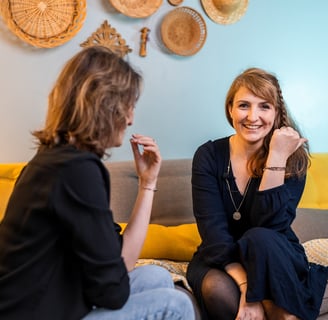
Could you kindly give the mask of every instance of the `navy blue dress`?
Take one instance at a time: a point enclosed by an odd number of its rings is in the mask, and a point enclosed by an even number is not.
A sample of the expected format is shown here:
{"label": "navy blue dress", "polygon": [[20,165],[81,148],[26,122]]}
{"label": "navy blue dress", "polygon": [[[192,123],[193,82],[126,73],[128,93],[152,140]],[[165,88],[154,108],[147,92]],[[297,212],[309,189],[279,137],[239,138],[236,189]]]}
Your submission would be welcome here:
{"label": "navy blue dress", "polygon": [[241,202],[242,197],[235,182],[232,170],[227,170],[230,159],[229,144],[229,136],[215,141],[209,141],[198,148],[194,156],[192,168],[192,189],[194,214],[196,219],[202,242],[188,267],[187,278],[202,308],[201,289],[201,281],[210,268],[217,268],[223,270],[226,265],[233,262],[240,262],[246,270],[248,283],[246,297],[248,303],[268,299],[303,320],[317,319],[328,276],[328,268],[318,265],[308,263],[303,247],[291,227],[296,215],[296,209],[303,192],[305,184],[305,178],[292,178],[286,179],[283,185],[264,191],[257,191],[260,183],[260,178],[252,178],[244,200],[240,209],[241,220],[233,220],[233,214],[236,210],[231,200],[226,181],[228,179],[234,200],[237,205]]}

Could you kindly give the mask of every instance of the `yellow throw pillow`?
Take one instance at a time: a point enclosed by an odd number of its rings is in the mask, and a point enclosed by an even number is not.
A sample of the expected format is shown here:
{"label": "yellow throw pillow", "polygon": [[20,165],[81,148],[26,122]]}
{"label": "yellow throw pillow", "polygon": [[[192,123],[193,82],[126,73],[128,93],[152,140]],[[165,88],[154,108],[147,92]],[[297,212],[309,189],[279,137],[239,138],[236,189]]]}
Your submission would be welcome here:
{"label": "yellow throw pillow", "polygon": [[328,209],[328,199],[326,190],[328,189],[328,175],[327,164],[328,158],[327,153],[316,153],[312,154],[311,165],[308,171],[306,183],[304,191],[298,207],[303,208],[309,208]]}
{"label": "yellow throw pillow", "polygon": [[16,180],[18,177],[21,171],[25,165],[25,163],[11,163],[9,164],[0,164],[0,221],[2,220],[8,201],[14,187]]}
{"label": "yellow throw pillow", "polygon": [[[144,245],[139,258],[142,259],[166,259],[178,261],[190,261],[201,240],[198,231],[196,223],[189,224],[183,224],[176,226],[165,226],[157,224],[150,224],[147,233]],[[126,226],[126,223],[119,223],[123,230]]]}

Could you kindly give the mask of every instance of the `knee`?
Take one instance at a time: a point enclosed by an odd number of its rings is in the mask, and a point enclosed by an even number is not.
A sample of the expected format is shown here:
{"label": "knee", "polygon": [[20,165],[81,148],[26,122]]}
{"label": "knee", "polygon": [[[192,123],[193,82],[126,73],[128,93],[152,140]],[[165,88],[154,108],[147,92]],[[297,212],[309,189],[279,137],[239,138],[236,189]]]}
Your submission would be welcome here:
{"label": "knee", "polygon": [[161,299],[165,296],[167,300],[168,304],[167,309],[168,307],[167,314],[167,315],[171,314],[172,315],[167,318],[170,319],[181,319],[190,320],[194,319],[195,315],[195,311],[191,298],[184,292],[180,290],[174,289],[163,289],[166,290],[161,296]]}
{"label": "knee", "polygon": [[211,297],[215,299],[216,298],[218,289],[217,290],[218,285],[217,281],[214,281],[214,279],[212,276],[212,271],[210,270],[205,276],[202,282],[201,293],[202,291],[202,296],[206,299],[211,298]]}
{"label": "knee", "polygon": [[240,297],[240,293],[238,288],[233,279],[223,271],[212,269],[205,276],[203,280],[202,287],[202,296],[207,313],[211,319],[235,319],[238,309]]}
{"label": "knee", "polygon": [[131,279],[131,282],[137,281],[143,288],[151,289],[154,288],[173,288],[174,284],[171,275],[165,268],[155,265],[144,265],[146,266],[141,266],[133,270],[134,275]]}
{"label": "knee", "polygon": [[257,246],[258,247],[264,247],[264,248],[273,246],[272,245],[272,239],[276,236],[276,232],[270,229],[261,227],[257,227],[247,230],[241,239],[242,242],[244,238],[249,244],[253,244]]}
{"label": "knee", "polygon": [[235,283],[230,276],[229,276],[224,272],[220,270],[215,269],[211,269],[205,276],[203,280],[201,289],[203,298],[208,301],[210,300],[216,301],[221,300],[222,296],[226,295],[228,291],[229,292],[236,291],[237,288]]}

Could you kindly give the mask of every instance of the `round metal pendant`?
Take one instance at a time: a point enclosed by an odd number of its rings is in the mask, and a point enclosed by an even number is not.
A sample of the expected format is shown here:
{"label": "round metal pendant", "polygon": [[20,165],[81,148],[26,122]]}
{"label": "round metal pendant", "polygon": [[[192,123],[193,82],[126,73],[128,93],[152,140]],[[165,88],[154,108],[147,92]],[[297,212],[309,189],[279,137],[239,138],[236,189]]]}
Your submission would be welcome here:
{"label": "round metal pendant", "polygon": [[241,213],[238,211],[237,211],[233,213],[233,219],[237,221],[241,219]]}

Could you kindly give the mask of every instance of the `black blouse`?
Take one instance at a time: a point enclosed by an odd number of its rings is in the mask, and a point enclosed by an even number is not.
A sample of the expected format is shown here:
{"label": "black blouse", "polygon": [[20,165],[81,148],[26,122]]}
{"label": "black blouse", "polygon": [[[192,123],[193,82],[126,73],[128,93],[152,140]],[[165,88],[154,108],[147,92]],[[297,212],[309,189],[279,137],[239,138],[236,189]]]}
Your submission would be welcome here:
{"label": "black blouse", "polygon": [[129,295],[129,277],[121,255],[122,240],[119,225],[115,224],[109,206],[110,183],[108,171],[97,156],[92,153],[79,151],[70,146],[62,146],[38,152],[22,171],[9,201],[5,216],[0,226],[0,319],[63,319],[67,320],[79,319],[89,312],[92,306],[115,309],[123,306]]}

